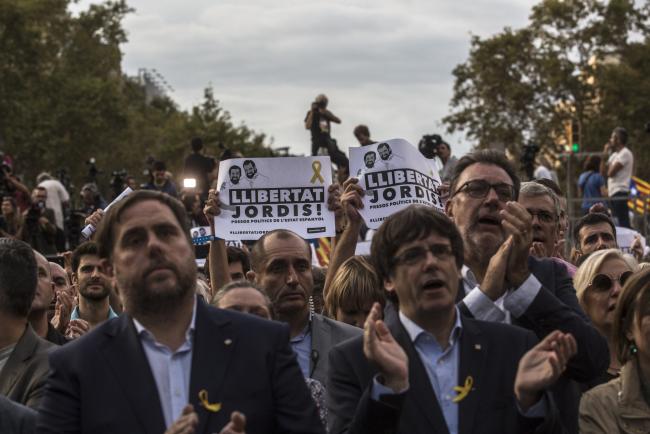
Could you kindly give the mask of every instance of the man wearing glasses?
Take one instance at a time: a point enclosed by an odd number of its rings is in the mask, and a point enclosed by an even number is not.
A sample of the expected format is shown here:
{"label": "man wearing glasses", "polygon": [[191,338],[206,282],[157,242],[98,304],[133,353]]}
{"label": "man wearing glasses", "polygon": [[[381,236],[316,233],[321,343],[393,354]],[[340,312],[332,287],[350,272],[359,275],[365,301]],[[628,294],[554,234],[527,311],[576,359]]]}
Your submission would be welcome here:
{"label": "man wearing glasses", "polygon": [[446,211],[461,232],[466,252],[462,274],[463,290],[459,291],[460,310],[466,315],[487,321],[510,323],[532,330],[540,340],[556,329],[572,334],[578,343],[578,353],[569,363],[562,380],[553,388],[564,425],[569,432],[577,432],[577,416],[579,393],[570,381],[586,382],[599,376],[606,370],[609,359],[606,341],[590,324],[586,316],[579,306],[571,280],[563,266],[550,259],[537,259],[529,255],[533,242],[533,218],[523,205],[517,202],[520,186],[520,182],[514,168],[500,151],[484,150],[468,154],[460,159],[453,176]]}
{"label": "man wearing glasses", "polygon": [[528,212],[532,217],[532,246],[530,250],[530,254],[538,258],[553,257],[556,249],[556,244],[558,240],[559,228],[560,204],[558,196],[551,190],[547,187],[536,182],[524,182],[521,185],[518,201]]}

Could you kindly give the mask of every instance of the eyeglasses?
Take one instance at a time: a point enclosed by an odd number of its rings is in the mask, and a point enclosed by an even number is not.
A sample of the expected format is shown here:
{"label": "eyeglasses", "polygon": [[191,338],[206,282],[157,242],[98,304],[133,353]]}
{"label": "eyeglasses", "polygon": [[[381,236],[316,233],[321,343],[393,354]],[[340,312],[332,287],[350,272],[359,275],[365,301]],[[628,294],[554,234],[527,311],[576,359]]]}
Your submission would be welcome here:
{"label": "eyeglasses", "polygon": [[541,223],[552,223],[556,221],[556,216],[546,211],[536,211],[528,209],[527,210],[531,215],[534,219],[535,215]]}
{"label": "eyeglasses", "polygon": [[492,184],[484,180],[473,180],[465,183],[452,194],[452,198],[460,192],[464,192],[473,198],[485,198],[488,194],[490,189],[493,189],[497,195],[499,200],[504,202],[513,200],[515,196],[515,191],[514,186],[506,183],[496,183]]}
{"label": "eyeglasses", "polygon": [[619,282],[620,286],[624,286],[625,283],[628,279],[633,273],[632,271],[627,271],[620,274],[617,278],[613,279],[609,275],[603,274],[599,274],[595,276],[589,286],[597,292],[609,292],[613,286],[616,279]]}
{"label": "eyeglasses", "polygon": [[446,260],[453,256],[453,252],[450,245],[442,244],[433,244],[427,247],[421,246],[411,247],[395,257],[394,264],[415,265],[422,262],[426,259],[429,252],[436,258],[440,260]]}

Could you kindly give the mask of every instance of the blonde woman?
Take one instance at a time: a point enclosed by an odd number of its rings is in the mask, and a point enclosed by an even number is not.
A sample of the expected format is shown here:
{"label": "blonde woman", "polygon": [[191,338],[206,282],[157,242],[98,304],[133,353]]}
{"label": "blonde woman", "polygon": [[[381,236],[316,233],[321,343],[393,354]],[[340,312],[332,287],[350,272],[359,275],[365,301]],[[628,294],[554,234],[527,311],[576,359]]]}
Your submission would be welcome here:
{"label": "blonde woman", "polygon": [[616,356],[613,336],[614,312],[623,286],[627,280],[637,268],[637,262],[632,256],[624,254],[619,249],[608,249],[594,252],[583,262],[574,275],[574,285],[579,303],[590,318],[594,326],[607,340],[610,353],[610,362],[608,370],[604,375],[587,385],[589,387],[604,383],[619,376],[620,364]]}
{"label": "blonde woman", "polygon": [[646,268],[632,276],[627,282],[619,298],[614,317],[613,334],[615,353],[622,366],[620,377],[598,386],[584,394],[580,404],[579,419],[580,434],[640,433],[650,433],[650,269]]}
{"label": "blonde woman", "polygon": [[351,256],[338,268],[330,285],[325,300],[326,315],[339,321],[362,328],[374,302],[379,302],[383,307],[385,303],[385,296],[376,272],[370,262],[364,256]]}

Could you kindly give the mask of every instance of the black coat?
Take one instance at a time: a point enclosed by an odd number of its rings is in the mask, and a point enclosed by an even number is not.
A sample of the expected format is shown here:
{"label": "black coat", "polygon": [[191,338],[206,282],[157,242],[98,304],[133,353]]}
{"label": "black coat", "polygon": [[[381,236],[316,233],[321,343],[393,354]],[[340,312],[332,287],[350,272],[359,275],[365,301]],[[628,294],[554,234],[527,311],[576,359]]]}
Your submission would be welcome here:
{"label": "black coat", "polygon": [[[219,432],[229,421],[231,412],[236,410],[246,414],[246,433],[323,433],[324,429],[290,346],[288,329],[286,325],[235,312],[212,308],[199,299],[197,306],[189,391],[189,398],[200,419],[196,434]],[[135,433],[162,434],[166,429],[155,380],[130,316],[125,314],[108,321],[90,333],[54,352],[50,358],[51,371],[37,421],[37,433]],[[210,412],[200,405],[198,396],[201,389],[207,389],[209,402],[223,404],[219,412]]]}
{"label": "black coat", "polygon": [[[386,317],[386,323],[395,339],[404,349],[409,359],[409,379],[410,387],[404,394],[384,396],[380,402],[370,399],[370,393],[374,376],[377,372],[368,362],[363,353],[363,336],[338,345],[330,353],[330,372],[328,386],[329,426],[331,434],[348,433],[387,433],[411,434],[448,433],[444,417],[421,359],[396,314]],[[459,434],[479,434],[543,432],[548,433],[563,432],[558,420],[557,411],[549,394],[545,394],[549,407],[545,418],[527,419],[520,415],[514,399],[514,384],[519,358],[538,341],[531,332],[509,325],[490,323],[462,317],[462,332],[459,342],[460,348],[458,376],[458,384],[462,384],[467,376],[473,376],[473,387],[468,396],[459,403]]]}

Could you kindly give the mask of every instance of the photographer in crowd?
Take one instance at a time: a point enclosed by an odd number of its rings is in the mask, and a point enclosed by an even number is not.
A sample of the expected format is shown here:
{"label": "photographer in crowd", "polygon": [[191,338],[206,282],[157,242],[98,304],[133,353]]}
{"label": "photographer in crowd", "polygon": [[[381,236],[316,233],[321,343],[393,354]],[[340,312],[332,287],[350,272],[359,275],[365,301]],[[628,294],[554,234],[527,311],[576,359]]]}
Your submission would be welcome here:
{"label": "photographer in crowd", "polygon": [[35,250],[45,255],[53,255],[57,253],[56,243],[55,245],[57,228],[56,228],[54,212],[52,209],[46,207],[47,195],[47,190],[43,187],[36,187],[32,193],[32,205],[23,213],[24,225],[22,239],[30,245]]}
{"label": "photographer in crowd", "polygon": [[305,129],[310,130],[312,143],[311,155],[316,157],[320,148],[325,148],[332,160],[338,167],[348,167],[348,159],[346,155],[340,151],[335,140],[331,136],[331,122],[340,124],[341,120],[327,109],[328,103],[328,99],[326,95],[320,93],[316,98],[307,114],[304,121]]}

